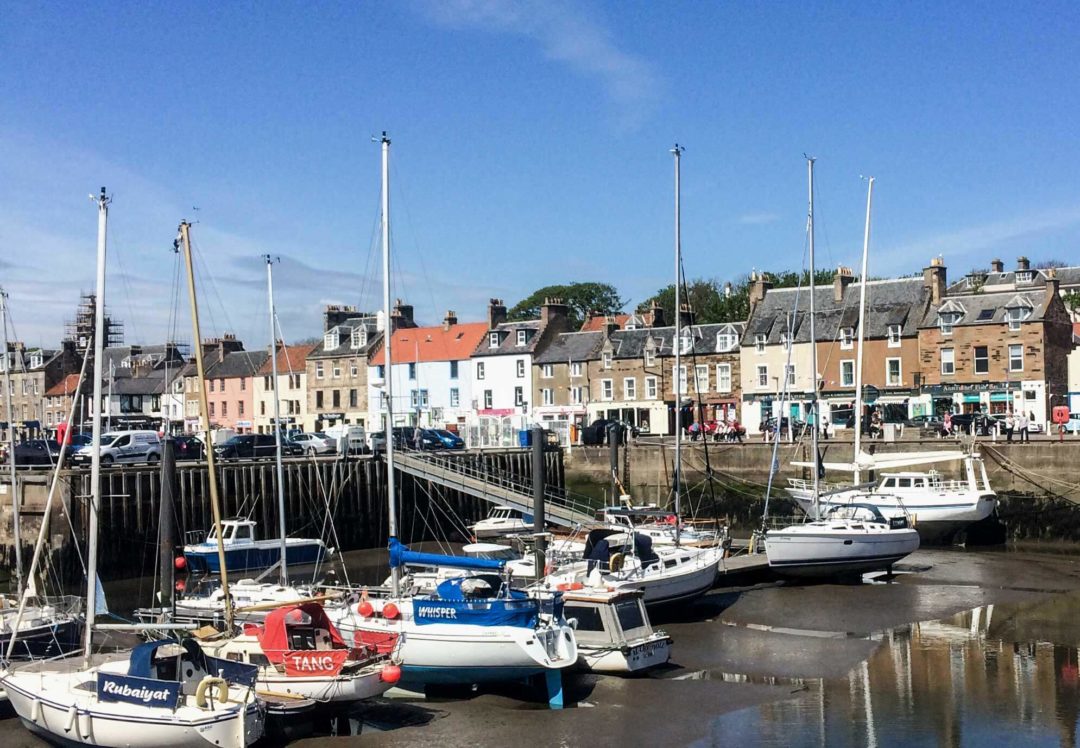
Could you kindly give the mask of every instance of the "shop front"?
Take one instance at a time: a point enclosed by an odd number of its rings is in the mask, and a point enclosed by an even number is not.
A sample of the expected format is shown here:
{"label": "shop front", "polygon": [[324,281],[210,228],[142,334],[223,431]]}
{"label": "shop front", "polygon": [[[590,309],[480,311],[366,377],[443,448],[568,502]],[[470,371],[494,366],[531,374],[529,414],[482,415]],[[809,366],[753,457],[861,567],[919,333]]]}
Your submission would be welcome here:
{"label": "shop front", "polygon": [[1000,415],[1023,412],[1037,423],[1046,420],[1045,384],[1040,380],[1030,381],[1016,381],[965,383],[930,385],[924,388],[923,398],[930,400],[933,415],[939,417],[946,413],[983,414]]}

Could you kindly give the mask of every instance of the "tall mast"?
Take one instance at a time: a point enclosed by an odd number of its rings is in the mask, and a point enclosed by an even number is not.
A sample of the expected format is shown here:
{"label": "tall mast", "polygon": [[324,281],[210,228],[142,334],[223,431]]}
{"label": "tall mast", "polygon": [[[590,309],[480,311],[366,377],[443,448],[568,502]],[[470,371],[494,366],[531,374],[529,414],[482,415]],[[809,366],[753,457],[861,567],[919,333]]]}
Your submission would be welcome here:
{"label": "tall mast", "polygon": [[206,451],[209,493],[218,549],[218,556],[222,586],[227,630],[231,632],[233,628],[233,607],[229,590],[227,569],[223,542],[217,477],[214,451],[212,447],[204,361],[190,239],[190,224],[186,221],[182,221],[179,226],[178,245],[182,246],[187,274],[197,374],[201,425],[206,437]]}
{"label": "tall mast", "polygon": [[809,235],[809,281],[810,291],[809,314],[809,332],[811,347],[811,414],[813,423],[812,434],[812,452],[814,456],[813,485],[814,507],[814,517],[818,517],[818,512],[820,484],[818,448],[819,436],[817,358],[815,312],[815,267],[814,194],[814,158],[807,156],[809,197],[808,221]]}
{"label": "tall mast", "polygon": [[855,466],[853,481],[856,486],[861,482],[861,472],[859,468],[859,460],[863,419],[863,401],[862,384],[863,362],[863,349],[868,257],[868,248],[870,239],[872,195],[875,178],[871,176],[868,180],[868,188],[863,250],[860,275],[860,285],[857,352],[855,377],[856,411],[853,462]]}
{"label": "tall mast", "polygon": [[681,367],[681,333],[682,327],[681,304],[681,207],[680,203],[681,177],[680,165],[683,148],[676,144],[671,151],[674,157],[675,199],[674,203],[675,245],[675,326],[673,338],[673,346],[675,350],[675,365],[673,383],[675,406],[675,458],[674,481],[674,506],[676,518],[675,531],[675,544],[679,546],[680,536],[681,471],[681,406],[682,402]]}
{"label": "tall mast", "polygon": [[94,368],[91,467],[91,494],[88,529],[87,595],[86,624],[84,631],[84,652],[88,664],[92,648],[93,627],[97,606],[98,518],[101,498],[101,474],[102,369],[104,342],[104,315],[107,219],[110,200],[106,195],[106,190],[103,186],[96,201],[98,206],[98,223],[95,312],[94,351],[93,360]]}
{"label": "tall mast", "polygon": [[270,255],[265,255],[268,282],[269,316],[271,349],[273,406],[273,425],[275,436],[275,453],[280,539],[280,568],[279,579],[282,586],[288,585],[287,564],[287,541],[282,450],[278,372],[276,360],[277,348],[277,339],[275,322],[276,312],[274,301],[272,267],[274,261]]}
{"label": "tall mast", "polygon": [[[390,262],[389,185],[389,154],[391,142],[385,130],[381,136],[382,174],[381,188],[382,192],[381,219],[383,257],[384,357],[384,395],[386,402],[386,422],[385,435],[388,511],[388,533],[391,541],[397,538],[397,521],[395,500],[394,447],[393,424],[392,353],[391,348],[393,330],[391,312]],[[400,570],[396,567],[391,567],[391,581],[392,593],[396,598],[400,593]]]}
{"label": "tall mast", "polygon": [[15,562],[16,588],[20,600],[24,590],[20,519],[20,507],[15,456],[13,393],[10,377],[13,355],[9,359],[7,329],[7,293],[0,288],[0,323],[3,327],[4,386],[9,450],[10,487],[13,507],[13,539],[15,546]]}

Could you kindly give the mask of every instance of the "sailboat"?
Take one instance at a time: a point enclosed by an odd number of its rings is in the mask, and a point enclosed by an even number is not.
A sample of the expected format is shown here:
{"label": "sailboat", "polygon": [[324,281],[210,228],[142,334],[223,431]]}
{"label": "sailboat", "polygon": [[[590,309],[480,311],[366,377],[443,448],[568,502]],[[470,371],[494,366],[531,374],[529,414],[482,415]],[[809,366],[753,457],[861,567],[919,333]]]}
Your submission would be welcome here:
{"label": "sailboat", "polygon": [[[193,641],[164,640],[148,642],[126,652],[94,655],[92,646],[99,581],[97,571],[102,422],[101,407],[94,406],[93,417],[86,606],[87,615],[82,656],[12,665],[0,672],[0,683],[25,727],[52,742],[77,745],[116,746],[247,746],[263,734],[263,709],[254,694],[255,667],[210,657]],[[103,362],[104,299],[107,215],[109,201],[103,188],[98,199],[98,227],[94,361]],[[94,404],[102,403],[101,376],[94,376]],[[213,511],[218,516],[216,482],[211,480]],[[205,423],[207,396],[201,395]],[[202,374],[201,354],[197,348],[197,363]]]}
{"label": "sailboat", "polygon": [[[82,625],[79,598],[70,596],[44,597],[37,594],[32,576],[25,584],[22,551],[19,487],[15,458],[14,413],[12,402],[14,390],[10,378],[12,363],[8,358],[7,315],[7,293],[0,288],[0,325],[3,329],[3,386],[5,394],[7,427],[9,446],[9,483],[6,487],[12,497],[13,541],[15,548],[15,564],[14,569],[15,595],[0,594],[0,642],[11,640],[11,646],[7,648],[7,659],[26,659],[57,656],[72,652],[79,647]],[[66,445],[62,445],[59,462],[54,468],[57,473],[66,453]],[[25,599],[33,604],[27,605],[21,602]],[[77,391],[73,403],[79,400]],[[16,616],[20,620],[16,627]],[[82,386],[81,376],[78,387]]]}
{"label": "sailboat", "polygon": [[682,436],[681,409],[683,397],[681,363],[683,330],[681,315],[682,266],[681,245],[681,157],[683,150],[677,143],[672,150],[675,168],[675,288],[676,326],[673,332],[674,365],[673,386],[675,401],[675,471],[673,485],[674,518],[671,524],[662,528],[658,527],[655,514],[639,531],[632,519],[634,514],[643,515],[645,510],[616,513],[620,522],[589,532],[583,560],[558,567],[546,582],[550,586],[571,585],[601,586],[619,590],[642,589],[646,606],[657,606],[688,601],[707,592],[715,582],[724,552],[717,537],[692,533],[697,546],[685,544],[681,510],[682,484],[681,457]]}
{"label": "sailboat", "polygon": [[273,260],[266,255],[272,353],[273,411],[276,440],[275,458],[280,551],[278,555],[279,579],[275,589],[260,595],[283,597],[292,592],[293,599],[283,606],[280,602],[253,607],[272,610],[262,625],[247,624],[240,636],[232,636],[231,630],[202,643],[204,648],[216,656],[258,666],[257,685],[274,694],[284,694],[322,702],[351,702],[379,696],[391,688],[401,675],[399,669],[389,662],[389,653],[376,648],[356,647],[347,645],[319,602],[313,599],[306,599],[290,585],[286,550],[287,538],[280,419],[280,403],[278,394],[276,313],[273,297]]}
{"label": "sailboat", "polygon": [[919,548],[919,536],[904,516],[886,519],[877,507],[869,503],[855,502],[832,508],[826,513],[821,512],[819,437],[817,351],[815,327],[814,186],[814,159],[808,157],[809,211],[808,215],[810,299],[809,304],[809,326],[811,357],[812,393],[811,398],[812,442],[811,451],[815,458],[812,485],[813,504],[810,516],[811,521],[765,532],[765,547],[770,567],[784,574],[795,576],[829,576],[891,569],[893,564]]}
{"label": "sailboat", "polygon": [[[340,631],[370,646],[393,646],[396,659],[401,663],[403,685],[422,687],[428,684],[470,684],[545,675],[551,701],[561,704],[561,671],[577,663],[578,655],[574,632],[562,616],[557,594],[548,594],[546,601],[511,590],[508,575],[500,576],[504,561],[415,553],[398,542],[395,478],[395,444],[387,439],[385,450],[391,578],[390,595],[377,598],[362,592],[345,605],[326,607]],[[392,361],[389,195],[389,166],[390,138],[384,132],[380,141],[382,158],[382,204],[383,300],[387,326],[383,338],[386,362]],[[433,594],[408,594],[402,587],[402,571],[409,565],[448,567],[474,573],[442,581]],[[385,378],[386,433],[393,429],[393,402],[392,377]]]}
{"label": "sailboat", "polygon": [[[820,489],[817,498],[819,506],[825,511],[855,502],[871,504],[887,518],[911,516],[922,540],[949,540],[966,526],[990,516],[997,505],[997,498],[991,486],[980,454],[955,450],[870,455],[862,450],[863,343],[865,327],[869,245],[874,177],[869,177],[860,284],[855,387],[858,417],[854,433],[853,460],[849,463],[822,462],[823,469],[852,473],[851,485],[831,485]],[[805,512],[813,511],[815,499],[812,482],[792,477],[786,491]],[[947,481],[936,469],[880,473],[887,470],[954,461],[961,463],[964,479]],[[862,472],[873,470],[880,474],[876,484],[862,484]],[[817,467],[811,463],[792,462],[794,467]]]}

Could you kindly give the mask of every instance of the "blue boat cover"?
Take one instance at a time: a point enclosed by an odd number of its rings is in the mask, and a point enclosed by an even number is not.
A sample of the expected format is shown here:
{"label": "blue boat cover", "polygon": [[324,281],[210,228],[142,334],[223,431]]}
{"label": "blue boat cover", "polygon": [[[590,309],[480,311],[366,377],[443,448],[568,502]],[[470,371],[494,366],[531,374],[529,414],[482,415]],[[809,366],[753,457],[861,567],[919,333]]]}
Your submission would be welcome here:
{"label": "blue boat cover", "polygon": [[410,550],[395,538],[391,538],[389,544],[390,564],[391,568],[397,568],[405,565],[445,567],[476,570],[501,570],[505,564],[504,560],[485,559],[416,552]]}
{"label": "blue boat cover", "polygon": [[[191,639],[186,639],[180,642],[185,651],[184,658],[209,674],[221,677],[231,683],[253,687],[257,678],[258,666],[213,657],[205,654],[197,642]],[[137,678],[150,680],[154,683],[172,683],[152,678],[154,655],[158,649],[165,645],[178,643],[173,638],[142,643],[134,648],[129,658],[128,676]]]}
{"label": "blue boat cover", "polygon": [[481,626],[507,626],[527,628],[535,628],[538,620],[538,602],[531,599],[514,599],[491,598],[476,600],[450,600],[414,598],[413,605],[414,620],[419,625],[442,623],[451,623]]}
{"label": "blue boat cover", "polygon": [[129,659],[128,676],[140,678],[151,678],[154,653],[163,646],[178,643],[172,639],[165,639],[146,642],[138,645],[133,649]]}

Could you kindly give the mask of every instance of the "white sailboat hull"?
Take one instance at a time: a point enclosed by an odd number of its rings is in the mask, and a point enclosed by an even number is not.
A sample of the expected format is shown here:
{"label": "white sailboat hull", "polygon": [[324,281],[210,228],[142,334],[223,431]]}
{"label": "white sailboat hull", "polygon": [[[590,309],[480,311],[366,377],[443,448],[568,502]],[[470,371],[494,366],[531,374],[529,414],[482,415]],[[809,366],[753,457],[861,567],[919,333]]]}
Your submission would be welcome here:
{"label": "white sailboat hull", "polygon": [[218,705],[212,710],[183,705],[174,710],[166,708],[152,708],[128,703],[99,701],[93,688],[85,690],[80,686],[87,681],[93,686],[95,671],[83,670],[71,672],[7,672],[0,679],[12,706],[27,729],[51,742],[79,745],[127,747],[134,744],[167,748],[206,748],[213,746],[240,748],[254,743],[263,733],[263,713],[256,703]]}
{"label": "white sailboat hull", "polygon": [[834,529],[829,522],[812,522],[766,533],[765,542],[770,568],[787,575],[812,577],[859,573],[886,569],[919,548],[919,534],[911,528],[899,529]]}
{"label": "white sailboat hull", "polygon": [[[578,561],[569,567],[557,569],[549,578],[551,584],[568,583],[577,583],[620,590],[639,589],[643,592],[645,605],[653,607],[684,602],[704,594],[715,584],[723,551],[719,548],[681,548],[663,546],[656,549],[661,561],[642,568],[635,563],[636,559],[628,558],[624,569],[612,572],[599,572],[596,568],[591,575],[588,571],[588,562]],[[673,558],[686,558],[669,567],[663,560]]]}
{"label": "white sailboat hull", "polygon": [[542,625],[535,629],[513,626],[484,626],[461,624],[417,624],[412,618],[410,601],[400,601],[401,617],[393,621],[380,617],[364,618],[357,613],[355,605],[326,608],[328,614],[344,636],[351,637],[358,631],[399,636],[394,658],[401,662],[403,683],[474,683],[506,680],[531,676],[548,670],[568,668],[577,661],[578,653],[572,629],[565,625]]}

